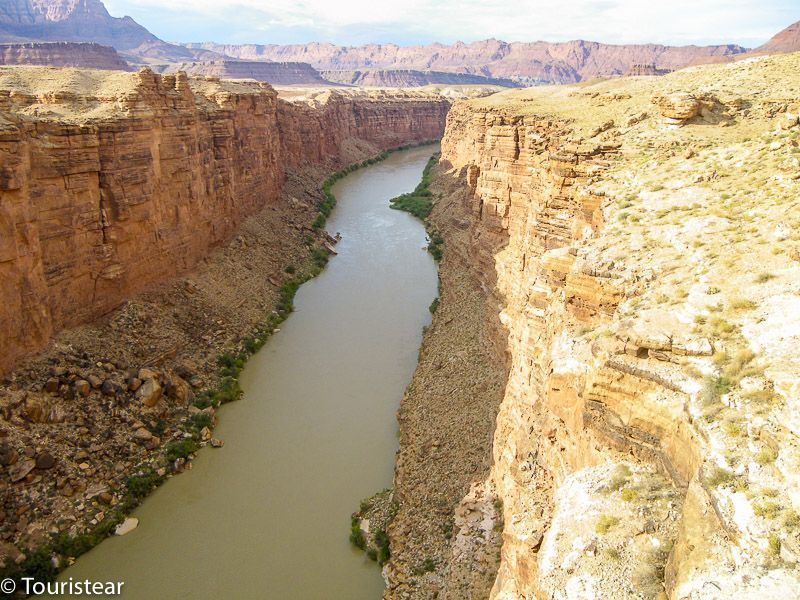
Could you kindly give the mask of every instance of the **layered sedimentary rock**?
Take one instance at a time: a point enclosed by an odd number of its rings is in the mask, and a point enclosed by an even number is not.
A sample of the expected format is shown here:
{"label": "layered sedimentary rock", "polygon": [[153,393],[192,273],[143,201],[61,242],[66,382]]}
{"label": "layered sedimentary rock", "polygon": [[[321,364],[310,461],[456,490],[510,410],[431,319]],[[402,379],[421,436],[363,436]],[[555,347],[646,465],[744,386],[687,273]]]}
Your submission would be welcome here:
{"label": "layered sedimentary rock", "polygon": [[384,70],[322,71],[322,76],[331,82],[368,87],[418,87],[433,84],[466,85],[493,85],[507,87],[519,87],[521,85],[509,79],[494,78],[473,74],[402,69]]}
{"label": "layered sedimentary rock", "polygon": [[318,71],[306,63],[298,62],[275,62],[224,60],[181,63],[169,67],[168,72],[183,71],[190,75],[219,77],[225,79],[251,79],[268,82],[273,85],[298,85],[313,86],[330,85],[330,82],[323,78]]}
{"label": "layered sedimentary rock", "polygon": [[322,164],[335,166],[366,150],[376,151],[411,141],[434,138],[440,134],[449,103],[439,96],[411,95],[397,97],[328,93],[312,105],[282,101],[268,84],[222,82],[212,79],[190,79],[184,74],[159,76],[146,69],[135,74],[95,71],[4,68],[0,73],[2,129],[0,136],[0,276],[3,282],[0,316],[0,370],[8,370],[21,356],[42,349],[55,332],[102,315],[145,287],[193,267],[214,246],[230,238],[244,218],[278,199],[287,166]]}
{"label": "layered sedimentary rock", "polygon": [[[502,551],[491,598],[669,598],[794,597],[800,592],[795,566],[800,560],[797,403],[800,380],[795,350],[799,336],[796,281],[800,273],[796,200],[800,178],[798,100],[792,90],[797,54],[691,69],[662,77],[612,81],[585,87],[511,91],[454,106],[441,148],[444,173],[438,178],[444,195],[433,215],[445,238],[445,248],[483,282],[489,323],[499,320],[496,361],[510,367],[497,417],[490,476],[472,483],[501,508],[501,518],[477,508],[474,492],[427,527],[428,534],[451,546],[451,557],[417,570],[403,533],[408,512],[401,502],[391,534],[399,536],[388,568],[389,598],[470,597],[454,585],[452,570],[465,555],[465,534],[478,546],[492,543],[489,535],[469,529],[470,520],[502,528]],[[412,440],[403,465],[404,472],[430,469],[422,441]],[[438,399],[417,405],[413,389],[404,406],[423,415],[434,413]],[[470,218],[447,219],[454,203],[468,210]],[[398,498],[410,477],[397,473]],[[456,443],[444,433],[440,445]],[[493,435],[489,427],[471,436]]]}
{"label": "layered sedimentary rock", "polygon": [[210,51],[247,60],[304,61],[321,70],[380,70],[391,69],[454,72],[514,80],[523,84],[550,83],[570,83],[601,76],[618,76],[627,72],[633,64],[654,64],[663,69],[673,69],[726,56],[744,53],[745,49],[737,45],[672,47],[652,44],[634,45],[612,45],[580,40],[560,43],[537,42],[527,43],[520,42],[508,43],[500,40],[490,39],[467,44],[459,42],[452,45],[438,44],[402,47],[392,44],[372,44],[356,47],[346,47],[325,43],[286,45],[227,45],[210,43],[185,45],[190,49]]}
{"label": "layered sedimentary rock", "polygon": [[48,43],[0,44],[0,65],[31,65],[61,67],[77,67],[95,69],[122,70],[130,70],[128,63],[121,58],[113,48],[93,43],[52,42]]}
{"label": "layered sedimentary rock", "polygon": [[0,41],[16,43],[23,42],[93,42],[112,47],[133,57],[174,61],[192,60],[203,56],[220,58],[212,53],[191,51],[184,47],[163,42],[130,17],[112,17],[101,0],[6,0],[0,7]]}
{"label": "layered sedimentary rock", "polygon": [[667,69],[659,69],[653,64],[634,64],[625,74],[625,76],[656,76],[665,75],[671,71]]}
{"label": "layered sedimentary rock", "polygon": [[12,0],[5,3],[0,11],[0,35],[6,39],[56,41],[92,41],[124,50],[135,48],[144,43],[157,41],[156,37],[129,17],[119,18],[111,17],[100,0]]}

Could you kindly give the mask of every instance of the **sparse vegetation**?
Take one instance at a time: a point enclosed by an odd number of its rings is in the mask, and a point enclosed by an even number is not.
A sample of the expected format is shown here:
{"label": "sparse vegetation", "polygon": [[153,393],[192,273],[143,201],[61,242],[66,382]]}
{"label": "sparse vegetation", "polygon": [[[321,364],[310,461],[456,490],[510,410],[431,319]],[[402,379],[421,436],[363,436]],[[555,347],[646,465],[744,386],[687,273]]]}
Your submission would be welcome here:
{"label": "sparse vegetation", "polygon": [[434,571],[436,567],[435,563],[433,559],[429,557],[424,560],[412,569],[413,574],[419,576]]}
{"label": "sparse vegetation", "polygon": [[707,478],[708,485],[715,487],[728,484],[734,481],[735,477],[732,472],[718,466],[714,466]]}
{"label": "sparse vegetation", "polygon": [[606,487],[608,491],[617,491],[623,488],[628,482],[632,474],[632,472],[628,466],[624,464],[620,464],[615,469]]}
{"label": "sparse vegetation", "polygon": [[624,488],[621,493],[621,498],[626,502],[632,502],[638,499],[639,495],[638,491],[632,488]]}
{"label": "sparse vegetation", "polygon": [[614,527],[619,523],[619,518],[613,516],[605,515],[601,515],[597,521],[595,529],[597,533],[603,535],[607,533]]}
{"label": "sparse vegetation", "polygon": [[777,458],[777,453],[772,447],[765,446],[760,449],[755,456],[755,461],[761,465],[765,465],[774,462]]}

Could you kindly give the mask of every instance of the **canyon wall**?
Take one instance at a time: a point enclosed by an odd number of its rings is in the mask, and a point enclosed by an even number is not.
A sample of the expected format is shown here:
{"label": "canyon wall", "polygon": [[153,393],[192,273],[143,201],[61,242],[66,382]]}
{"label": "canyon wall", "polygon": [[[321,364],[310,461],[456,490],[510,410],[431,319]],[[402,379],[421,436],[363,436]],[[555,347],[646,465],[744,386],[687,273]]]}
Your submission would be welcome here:
{"label": "canyon wall", "polygon": [[76,67],[96,69],[125,70],[130,70],[128,63],[121,58],[113,48],[92,43],[54,42],[50,43],[0,44],[0,65],[34,65],[58,67]]}
{"label": "canyon wall", "polygon": [[[407,470],[431,470],[420,445],[415,463],[396,473],[399,521],[393,525],[393,562],[387,567],[389,598],[439,597],[468,598],[453,582],[453,572],[492,543],[491,531],[502,528],[502,549],[491,598],[702,598],[794,596],[800,588],[793,566],[799,562],[796,418],[800,375],[791,350],[800,330],[786,307],[798,305],[793,283],[800,272],[800,239],[782,224],[798,187],[798,101],[789,83],[799,57],[788,55],[589,86],[513,91],[453,106],[442,145],[441,199],[433,217],[445,237],[445,251],[481,281],[498,363],[510,366],[494,430],[490,472],[483,482],[477,476],[468,495],[438,522],[439,538],[451,546],[450,556],[415,571],[402,533],[407,512]],[[413,389],[405,410],[431,412],[436,408],[415,405]],[[477,495],[493,497],[498,516],[476,499]],[[434,493],[417,485],[416,496]],[[470,217],[448,218],[463,211]]]}
{"label": "canyon wall", "polygon": [[166,72],[173,72],[182,71],[191,76],[209,76],[227,79],[251,79],[268,82],[273,85],[310,85],[323,86],[331,84],[325,79],[310,64],[299,62],[273,62],[226,60],[211,60],[213,61],[186,62],[170,65]]}
{"label": "canyon wall", "polygon": [[[0,274],[3,284],[0,323],[0,371],[8,370],[20,357],[42,349],[56,332],[100,316],[151,284],[192,268],[211,248],[231,238],[242,220],[280,197],[286,167],[315,163],[334,167],[350,160],[355,148],[367,153],[440,135],[449,103],[440,97],[419,95],[398,98],[328,94],[313,105],[282,101],[267,84],[222,82],[212,79],[191,80],[184,74],[160,76],[145,69],[135,74],[64,70],[56,82],[33,69],[0,72],[2,128],[0,135]],[[29,118],[33,110],[47,117]]]}
{"label": "canyon wall", "polygon": [[434,84],[461,85],[491,85],[507,87],[520,87],[519,84],[509,79],[494,78],[476,74],[404,69],[365,69],[363,70],[329,70],[321,72],[322,76],[331,82],[368,87],[416,87]]}

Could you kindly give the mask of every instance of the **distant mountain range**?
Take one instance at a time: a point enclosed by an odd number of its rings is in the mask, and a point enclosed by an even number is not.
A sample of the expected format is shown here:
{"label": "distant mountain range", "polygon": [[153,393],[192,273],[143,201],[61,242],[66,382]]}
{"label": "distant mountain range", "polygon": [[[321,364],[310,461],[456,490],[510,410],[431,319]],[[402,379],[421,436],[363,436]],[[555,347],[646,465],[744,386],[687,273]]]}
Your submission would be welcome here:
{"label": "distant mountain range", "polygon": [[[13,44],[28,42],[92,42],[113,47],[131,64],[148,64],[159,70],[174,70],[178,64],[195,73],[221,74],[244,73],[267,77],[291,75],[289,83],[318,85],[326,80],[347,85],[423,85],[427,83],[525,85],[548,83],[572,83],[594,78],[646,72],[660,73],[695,64],[733,60],[750,53],[800,51],[800,22],[793,24],[760,47],[750,51],[736,44],[701,46],[667,46],[654,44],[614,45],[578,40],[558,43],[538,42],[512,43],[491,39],[471,43],[435,44],[402,47],[392,44],[374,44],[352,47],[317,42],[291,45],[226,45],[209,42],[178,45],[162,41],[130,17],[116,18],[110,15],[101,0],[0,0],[0,42]],[[231,61],[255,63],[271,62],[284,63],[285,67],[268,69],[258,65],[232,65]],[[26,51],[5,51],[14,60],[25,62]],[[40,63],[47,52],[39,46],[36,56]],[[57,51],[63,63],[65,49],[62,45]],[[119,68],[117,61],[109,59],[109,68]],[[88,55],[85,48],[75,53]]]}
{"label": "distant mountain range", "polygon": [[736,45],[674,47],[650,44],[642,45],[612,45],[580,40],[560,43],[537,42],[529,43],[511,43],[490,39],[467,44],[460,42],[451,45],[437,44],[403,47],[392,44],[374,44],[355,47],[347,47],[324,43],[316,43],[280,46],[276,45],[255,45],[185,44],[193,50],[208,50],[234,57],[249,60],[301,61],[323,70],[408,69],[460,73],[515,80],[525,84],[546,83],[572,83],[596,77],[624,75],[635,64],[653,64],[658,68],[671,70],[688,65],[744,53],[747,49]]}

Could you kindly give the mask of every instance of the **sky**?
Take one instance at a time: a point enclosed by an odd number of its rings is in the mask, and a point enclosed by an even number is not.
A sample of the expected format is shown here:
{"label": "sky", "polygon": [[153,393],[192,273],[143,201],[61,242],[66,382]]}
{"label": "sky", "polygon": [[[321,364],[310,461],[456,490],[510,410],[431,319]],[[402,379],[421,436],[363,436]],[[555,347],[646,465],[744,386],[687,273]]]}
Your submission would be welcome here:
{"label": "sky", "polygon": [[270,43],[281,44],[326,41],[347,45],[393,42],[402,45],[463,41],[469,42],[493,37],[507,41],[561,41],[580,39],[610,43],[660,43],[672,45],[734,43],[749,47],[757,46],[791,23],[800,20],[800,0],[396,0],[166,0],[104,0],[112,16],[129,15],[163,40],[183,42],[210,41],[225,43]]}

